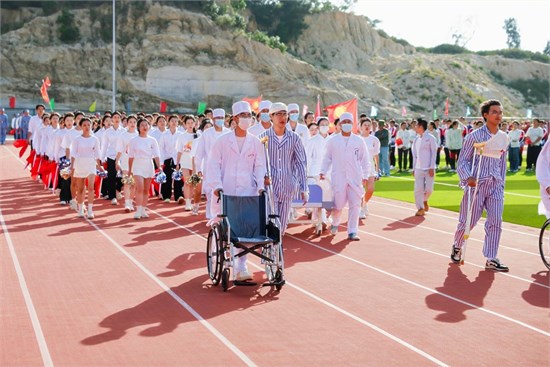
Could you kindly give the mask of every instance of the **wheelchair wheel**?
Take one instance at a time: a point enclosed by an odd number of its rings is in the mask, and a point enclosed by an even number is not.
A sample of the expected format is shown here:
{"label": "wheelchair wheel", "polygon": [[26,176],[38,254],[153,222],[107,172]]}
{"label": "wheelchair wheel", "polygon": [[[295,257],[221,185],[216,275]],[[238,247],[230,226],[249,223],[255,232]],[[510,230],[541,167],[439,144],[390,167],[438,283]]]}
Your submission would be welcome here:
{"label": "wheelchair wheel", "polygon": [[221,281],[222,287],[224,292],[226,292],[229,286],[229,282],[230,270],[227,268],[221,272]]}
{"label": "wheelchair wheel", "polygon": [[222,274],[222,265],[224,261],[224,253],[222,244],[221,233],[221,226],[217,223],[215,223],[210,230],[208,236],[207,240],[206,257],[208,274],[214,285],[218,285],[220,281]]}
{"label": "wheelchair wheel", "polygon": [[546,220],[541,229],[539,237],[539,249],[542,260],[546,267],[550,270],[550,219]]}

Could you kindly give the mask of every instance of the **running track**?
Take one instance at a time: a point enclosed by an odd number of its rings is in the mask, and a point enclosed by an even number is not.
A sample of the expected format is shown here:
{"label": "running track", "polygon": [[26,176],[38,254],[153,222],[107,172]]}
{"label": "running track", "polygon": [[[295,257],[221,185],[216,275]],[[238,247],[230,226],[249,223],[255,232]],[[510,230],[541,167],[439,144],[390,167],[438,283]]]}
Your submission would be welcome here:
{"label": "running track", "polygon": [[[345,222],[336,238],[326,234],[318,239],[307,225],[291,225],[284,240],[287,283],[280,293],[262,286],[232,288],[226,293],[210,284],[205,268],[205,221],[182,211],[182,207],[151,201],[149,219],[139,221],[103,200],[96,202],[94,221],[76,218],[76,213],[58,205],[57,199],[37,182],[31,181],[13,146],[0,147],[0,219],[3,234],[0,238],[0,347],[0,366],[234,366],[245,365],[270,366],[548,366],[550,362],[550,278],[537,254],[537,229],[505,224],[499,256],[512,270],[507,274],[484,271],[481,251],[483,230],[479,225],[472,233],[465,266],[450,265],[448,257],[457,214],[432,208],[425,218],[414,217],[414,205],[374,197],[370,207],[371,214],[360,227],[361,242],[346,242]],[[248,264],[260,284],[264,275],[256,259]]]}

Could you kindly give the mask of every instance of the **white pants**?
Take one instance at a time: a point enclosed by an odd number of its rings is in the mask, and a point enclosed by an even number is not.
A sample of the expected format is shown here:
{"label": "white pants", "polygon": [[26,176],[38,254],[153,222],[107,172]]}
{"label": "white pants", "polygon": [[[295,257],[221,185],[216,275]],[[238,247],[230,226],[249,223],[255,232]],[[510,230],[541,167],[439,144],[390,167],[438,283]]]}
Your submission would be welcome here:
{"label": "white pants", "polygon": [[358,227],[361,201],[364,191],[362,187],[359,189],[348,184],[343,188],[339,188],[338,191],[334,191],[334,207],[332,211],[332,225],[337,226],[340,224],[342,210],[347,202],[349,210],[348,215],[348,234],[353,233],[357,233]]}
{"label": "white pants", "polygon": [[414,186],[414,191],[415,201],[417,209],[424,209],[424,202],[428,200],[432,193],[433,192],[435,175],[430,178],[429,170],[419,169],[415,169],[414,172],[415,183]]}

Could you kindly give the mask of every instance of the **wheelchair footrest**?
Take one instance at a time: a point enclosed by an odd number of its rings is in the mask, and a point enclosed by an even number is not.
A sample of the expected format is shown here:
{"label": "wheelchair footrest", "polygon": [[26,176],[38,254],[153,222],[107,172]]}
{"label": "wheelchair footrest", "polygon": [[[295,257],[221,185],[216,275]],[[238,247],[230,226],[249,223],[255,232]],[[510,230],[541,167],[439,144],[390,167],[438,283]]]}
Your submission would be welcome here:
{"label": "wheelchair footrest", "polygon": [[236,286],[256,286],[257,284],[258,283],[247,281],[238,281],[236,280],[232,283]]}
{"label": "wheelchair footrest", "polygon": [[263,282],[262,287],[273,286],[282,286],[287,282],[284,280],[280,280],[282,281],[268,282],[264,283]]}

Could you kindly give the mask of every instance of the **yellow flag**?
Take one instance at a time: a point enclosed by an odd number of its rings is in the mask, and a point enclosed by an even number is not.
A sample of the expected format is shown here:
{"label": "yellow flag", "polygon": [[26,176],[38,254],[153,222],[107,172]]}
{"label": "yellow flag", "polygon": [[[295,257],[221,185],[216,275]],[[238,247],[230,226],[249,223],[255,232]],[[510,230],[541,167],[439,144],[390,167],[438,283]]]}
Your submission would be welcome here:
{"label": "yellow flag", "polygon": [[96,110],[96,102],[94,99],[94,102],[90,105],[89,110],[89,112],[95,112]]}

